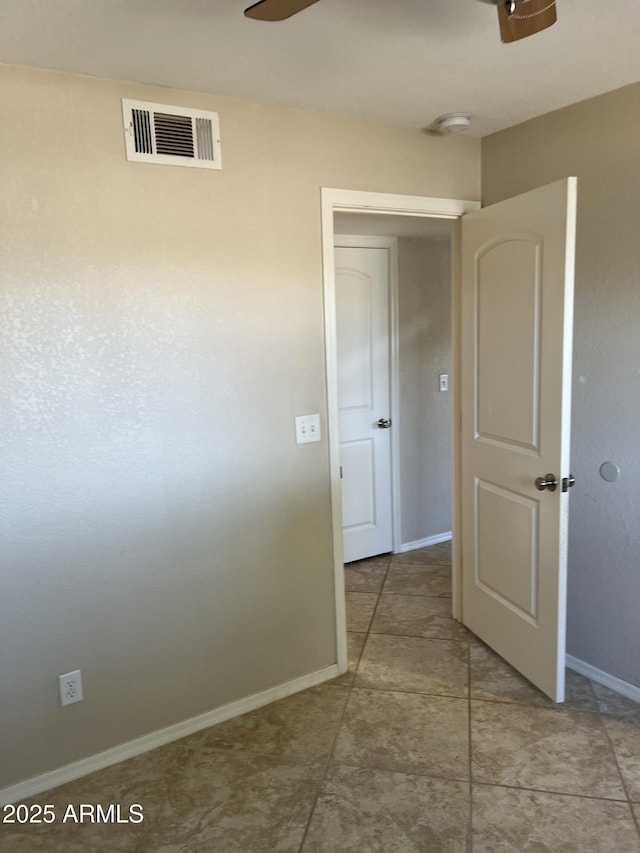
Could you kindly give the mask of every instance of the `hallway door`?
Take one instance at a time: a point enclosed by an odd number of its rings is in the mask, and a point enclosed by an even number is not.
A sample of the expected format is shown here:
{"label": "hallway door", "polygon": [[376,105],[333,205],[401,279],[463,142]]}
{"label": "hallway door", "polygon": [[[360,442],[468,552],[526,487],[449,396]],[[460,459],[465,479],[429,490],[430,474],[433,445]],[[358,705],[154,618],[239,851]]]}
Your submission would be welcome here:
{"label": "hallway door", "polygon": [[344,561],[349,562],[391,551],[393,544],[392,514],[390,376],[389,271],[389,248],[335,247],[336,318],[340,457],[342,491]]}
{"label": "hallway door", "polygon": [[576,178],[570,178],[462,216],[461,366],[461,445],[463,620],[468,627],[557,703],[564,700],[567,547],[572,331],[576,195]]}

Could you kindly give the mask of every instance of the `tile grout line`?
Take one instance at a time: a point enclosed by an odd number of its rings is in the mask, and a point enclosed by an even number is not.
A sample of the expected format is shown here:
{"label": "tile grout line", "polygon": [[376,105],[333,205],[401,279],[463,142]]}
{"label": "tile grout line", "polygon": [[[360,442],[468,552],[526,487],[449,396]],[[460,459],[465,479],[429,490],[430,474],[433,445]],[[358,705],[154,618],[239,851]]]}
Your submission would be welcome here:
{"label": "tile grout line", "polygon": [[580,800],[594,801],[603,803],[630,804],[626,798],[610,798],[601,796],[584,794],[559,790],[551,788],[539,788],[528,785],[512,785],[501,782],[491,782],[479,781],[475,783],[478,787],[493,788],[498,788],[513,791],[524,791],[536,794],[537,793],[544,794],[555,797],[565,797]]}
{"label": "tile grout line", "polygon": [[[347,708],[355,682],[355,677],[371,631],[371,627],[389,571],[391,564],[390,556],[378,593],[375,605],[370,618],[366,632],[356,632],[365,634],[365,638],[353,672],[353,676],[348,686],[347,691],[340,718],[338,722],[332,744],[327,757],[323,771],[319,779],[316,793],[306,826],[299,846],[298,853],[302,853],[317,806],[318,801],[333,758],[337,742],[344,720]],[[347,633],[349,629],[347,624]]]}
{"label": "tile grout line", "polygon": [[467,695],[432,691],[428,692],[412,689],[393,687],[377,687],[365,684],[353,687],[357,690],[364,690],[382,693],[400,693],[412,696],[419,696],[458,700],[463,701],[469,698]]}
{"label": "tile grout line", "polygon": [[[398,638],[409,639],[432,640],[448,642],[454,642],[467,643],[468,639],[465,637],[459,637],[429,636],[414,634],[401,634],[377,631],[371,630],[367,632],[367,637],[369,633],[374,636],[384,636]],[[425,596],[413,596],[414,598],[423,597]],[[363,632],[353,632],[356,633],[365,633]]]}
{"label": "tile grout line", "polygon": [[444,600],[451,601],[452,596],[448,595],[438,595],[425,593],[405,592],[384,592],[383,594],[388,596],[405,597],[435,598],[440,600]]}
{"label": "tile grout line", "polygon": [[602,716],[600,712],[591,709],[561,705],[556,706],[510,698],[502,698],[478,696],[473,696],[473,702],[522,708],[528,708],[532,710],[548,711],[560,714],[564,712],[571,713],[585,714],[594,717]]}
{"label": "tile grout line", "polygon": [[[353,679],[349,687],[349,696],[345,705],[345,712],[351,692],[357,688],[355,682],[356,675],[370,636],[404,637],[409,639],[432,640],[454,644],[465,643],[467,658],[467,688],[468,716],[468,750],[469,762],[468,779],[453,779],[452,777],[418,773],[414,770],[408,775],[431,779],[442,779],[448,781],[461,781],[467,783],[469,795],[469,825],[467,833],[468,850],[471,851],[471,812],[472,808],[471,793],[471,748],[470,725],[470,646],[468,633],[464,638],[452,637],[429,637],[410,635],[401,635],[378,632],[372,630],[377,610],[383,595],[406,595],[402,593],[385,592],[386,583],[392,568],[392,561],[390,560],[378,594],[355,670]],[[407,693],[413,695],[439,696],[445,698],[464,699],[464,696],[451,696],[447,694],[424,694],[417,691],[397,690],[386,690],[390,692]],[[443,600],[451,600],[451,596],[432,596],[421,594],[413,594],[413,597],[424,598],[437,598]],[[372,765],[365,768],[371,770],[389,770],[385,767],[377,768]],[[386,692],[384,688],[371,687],[366,689],[379,690]],[[332,750],[333,754],[339,731],[338,729]],[[407,565],[422,565],[416,562],[415,564],[397,564],[403,567]],[[448,568],[451,572],[451,567],[442,565],[436,568]]]}

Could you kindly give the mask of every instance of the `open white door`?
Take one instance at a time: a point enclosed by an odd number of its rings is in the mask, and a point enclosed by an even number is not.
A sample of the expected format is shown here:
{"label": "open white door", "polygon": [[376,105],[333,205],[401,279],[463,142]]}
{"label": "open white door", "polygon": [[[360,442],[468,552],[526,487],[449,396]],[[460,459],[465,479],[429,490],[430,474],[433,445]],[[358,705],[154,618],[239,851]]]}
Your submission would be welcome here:
{"label": "open white door", "polygon": [[392,516],[391,493],[389,293],[389,248],[335,247],[335,263],[337,367],[342,498],[344,561],[349,562],[392,551]]}
{"label": "open white door", "polygon": [[470,629],[556,702],[564,701],[567,539],[570,435],[570,410],[575,228],[577,179],[570,178],[463,216],[462,224],[461,359],[461,444],[463,621]]}

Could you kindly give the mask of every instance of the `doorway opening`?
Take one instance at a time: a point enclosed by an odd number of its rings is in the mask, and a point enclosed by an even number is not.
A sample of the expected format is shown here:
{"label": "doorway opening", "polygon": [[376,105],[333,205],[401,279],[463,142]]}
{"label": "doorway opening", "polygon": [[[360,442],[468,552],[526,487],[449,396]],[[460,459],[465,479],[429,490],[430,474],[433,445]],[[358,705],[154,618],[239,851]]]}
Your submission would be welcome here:
{"label": "doorway opening", "polygon": [[452,412],[450,387],[451,361],[451,221],[401,216],[335,213],[338,402],[342,485],[344,563],[391,552],[401,553],[451,540]]}
{"label": "doorway opening", "polygon": [[[444,224],[444,233],[449,232],[450,240],[446,250],[452,264],[448,283],[453,282],[447,302],[451,319],[451,358],[449,372],[444,371],[452,388],[456,388],[457,359],[456,286],[457,269],[454,262],[459,239],[457,221],[463,214],[479,208],[479,202],[402,196],[343,190],[322,189],[324,287],[328,409],[328,430],[331,477],[338,664],[340,671],[347,671],[346,620],[344,598],[344,558],[339,406],[336,284],[334,246],[336,232],[347,233],[364,229],[364,235],[379,233],[381,228],[388,233],[392,223],[404,222],[409,229],[415,219],[430,220],[434,232]],[[449,505],[452,519],[450,529],[455,532],[458,500],[455,484],[457,480],[457,456],[450,426],[445,441],[454,446],[451,464],[455,473]],[[460,585],[458,581],[458,559],[454,548],[452,613],[455,617],[460,611]],[[395,531],[394,550],[401,548],[403,538],[407,547],[418,547],[419,538],[413,539],[403,537],[401,517]],[[454,419],[458,406],[456,393],[436,391],[449,394]],[[399,443],[395,440],[396,474],[401,470]],[[401,384],[397,377],[392,398],[398,396]],[[398,402],[396,398],[395,409],[398,418]]]}

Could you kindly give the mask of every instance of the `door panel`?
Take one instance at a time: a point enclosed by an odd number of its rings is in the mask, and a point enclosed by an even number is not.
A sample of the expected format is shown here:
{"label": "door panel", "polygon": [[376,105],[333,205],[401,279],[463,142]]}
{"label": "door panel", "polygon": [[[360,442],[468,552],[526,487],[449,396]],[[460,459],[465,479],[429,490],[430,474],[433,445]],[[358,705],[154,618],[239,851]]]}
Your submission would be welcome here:
{"label": "door panel", "polygon": [[492,245],[480,253],[476,261],[477,346],[478,394],[476,402],[476,430],[481,439],[491,439],[533,449],[537,448],[539,396],[538,378],[540,317],[540,242],[509,239]]}
{"label": "door panel", "polygon": [[568,497],[561,489],[538,491],[535,479],[553,472],[559,484],[569,473],[570,391],[576,191],[576,180],[571,178],[463,216],[461,319],[462,338],[461,393],[462,546],[463,564],[463,619],[466,625],[555,701],[564,700],[566,580]]}
{"label": "door panel", "polygon": [[359,262],[358,258],[348,258],[344,253],[366,251],[385,251],[381,250],[361,250],[335,249],[342,264],[337,269],[337,356],[339,366],[338,379],[338,396],[341,413],[370,412],[373,402],[373,372],[376,366],[375,331],[372,309],[375,305],[375,293],[371,290],[375,286],[370,270],[363,271],[345,265]]}
{"label": "door panel", "polygon": [[338,398],[342,487],[344,557],[346,563],[392,550],[391,469],[390,430],[378,428],[377,420],[390,417],[389,296],[389,251],[385,248],[357,248],[335,247],[337,353],[338,371]]}
{"label": "door panel", "polygon": [[341,460],[343,471],[343,526],[346,533],[353,533],[357,530],[370,529],[376,524],[375,488],[375,450],[371,438],[357,441],[341,443]]}
{"label": "door panel", "polygon": [[[513,493],[489,483],[476,481],[476,529],[483,532],[476,540],[477,559],[476,564],[477,574],[475,584],[497,602],[530,620],[535,620],[537,612],[537,573],[538,503],[526,497]],[[507,562],[512,570],[506,575],[499,570]]]}

